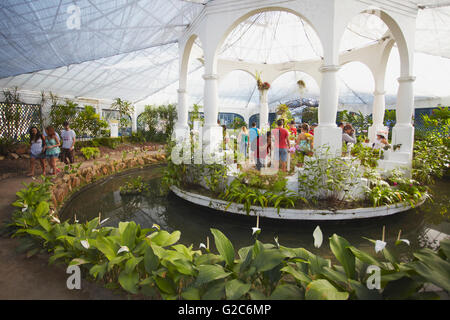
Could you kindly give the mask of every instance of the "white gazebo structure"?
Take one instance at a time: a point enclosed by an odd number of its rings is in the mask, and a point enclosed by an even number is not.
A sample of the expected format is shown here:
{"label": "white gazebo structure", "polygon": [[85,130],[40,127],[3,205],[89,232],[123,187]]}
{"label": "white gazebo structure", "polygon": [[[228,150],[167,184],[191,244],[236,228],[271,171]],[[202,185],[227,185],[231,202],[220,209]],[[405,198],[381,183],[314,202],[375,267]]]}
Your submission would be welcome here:
{"label": "white gazebo structure", "polygon": [[[397,120],[392,135],[394,145],[401,145],[399,151],[389,153],[380,167],[389,168],[400,166],[411,166],[414,134],[412,120],[414,109],[414,100],[413,85],[415,79],[413,71],[415,28],[418,6],[408,2],[365,0],[215,0],[207,3],[202,11],[184,32],[179,41],[179,60],[178,119],[175,130],[177,138],[185,137],[188,129],[188,107],[186,102],[189,59],[194,42],[198,38],[201,42],[204,55],[204,95],[203,99],[205,121],[203,131],[203,145],[213,147],[221,141],[222,129],[217,123],[219,110],[218,83],[228,73],[235,70],[245,71],[255,76],[256,72],[262,72],[263,80],[270,83],[283,74],[290,71],[299,71],[309,74],[320,86],[319,124],[315,131],[315,147],[328,146],[332,152],[339,154],[342,146],[341,129],[335,125],[339,95],[337,75],[339,68],[349,62],[357,61],[366,65],[372,73],[375,85],[373,104],[373,124],[369,132],[370,139],[374,140],[377,130],[384,129],[383,120],[385,108],[385,83],[386,67],[391,50],[395,44],[398,48],[400,59],[400,73],[396,109]],[[268,64],[220,59],[219,52],[225,40],[235,27],[253,15],[269,11],[284,11],[296,15],[305,21],[314,29],[322,46],[323,58],[318,60],[298,61],[288,61],[284,63]],[[376,15],[388,26],[388,32],[377,43],[341,53],[339,51],[342,36],[352,18],[361,13]],[[260,90],[260,123],[262,127],[267,126],[269,115],[266,90]]]}

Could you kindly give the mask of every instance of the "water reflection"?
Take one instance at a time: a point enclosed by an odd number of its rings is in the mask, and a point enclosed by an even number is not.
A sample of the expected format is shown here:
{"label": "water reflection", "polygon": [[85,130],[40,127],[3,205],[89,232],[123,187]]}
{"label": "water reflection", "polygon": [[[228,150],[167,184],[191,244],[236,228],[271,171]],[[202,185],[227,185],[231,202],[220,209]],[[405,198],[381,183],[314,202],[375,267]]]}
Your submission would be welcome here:
{"label": "water reflection", "polygon": [[[169,231],[182,230],[181,242],[187,245],[193,244],[196,248],[200,242],[204,242],[207,236],[211,237],[210,228],[218,228],[227,235],[237,248],[252,244],[251,227],[255,226],[256,218],[218,212],[191,204],[171,194],[167,196],[161,194],[160,182],[161,166],[150,169],[144,169],[122,176],[110,178],[101,183],[97,184],[73,198],[62,214],[62,219],[71,219],[75,213],[80,221],[95,218],[100,211],[103,217],[111,217],[105,225],[117,226],[119,222],[133,220],[145,228],[151,227],[153,223],[159,224],[161,228]],[[421,207],[389,217],[369,219],[370,220],[332,222],[292,221],[283,221],[264,218],[259,219],[262,232],[259,236],[260,241],[274,243],[274,237],[278,237],[280,244],[293,247],[304,247],[323,256],[330,256],[330,250],[327,242],[319,249],[314,248],[312,233],[316,226],[320,225],[325,239],[335,233],[344,237],[357,247],[374,254],[373,244],[361,237],[381,239],[382,227],[386,225],[386,239],[392,250],[406,254],[420,247],[436,248],[438,242],[450,234],[450,219],[448,211],[450,181],[440,181],[433,187],[434,195],[434,203],[429,202]],[[140,176],[151,185],[148,193],[137,196],[120,196],[119,189],[129,178]],[[402,232],[402,238],[410,240],[411,248],[404,244],[394,248],[391,247],[397,238],[400,228]]]}

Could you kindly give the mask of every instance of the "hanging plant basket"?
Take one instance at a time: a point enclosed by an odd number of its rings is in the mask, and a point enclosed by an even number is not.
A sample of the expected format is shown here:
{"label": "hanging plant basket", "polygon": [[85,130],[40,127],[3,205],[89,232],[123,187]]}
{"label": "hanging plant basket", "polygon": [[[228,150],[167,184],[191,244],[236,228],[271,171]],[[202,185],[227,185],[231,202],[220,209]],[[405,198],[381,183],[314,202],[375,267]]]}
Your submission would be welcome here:
{"label": "hanging plant basket", "polygon": [[259,90],[268,90],[270,88],[270,84],[267,82],[262,82],[261,80],[257,80],[257,85]]}
{"label": "hanging plant basket", "polygon": [[304,81],[302,80],[298,80],[297,83],[300,89],[302,89],[306,88],[306,85]]}

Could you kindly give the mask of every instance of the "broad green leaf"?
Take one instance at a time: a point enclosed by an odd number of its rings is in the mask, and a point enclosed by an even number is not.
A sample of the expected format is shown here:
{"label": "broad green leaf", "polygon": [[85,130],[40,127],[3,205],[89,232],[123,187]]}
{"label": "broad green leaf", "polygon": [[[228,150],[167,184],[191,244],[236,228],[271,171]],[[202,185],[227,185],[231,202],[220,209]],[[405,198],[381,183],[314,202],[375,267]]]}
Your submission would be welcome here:
{"label": "broad green leaf", "polygon": [[420,290],[421,284],[406,276],[389,282],[385,287],[383,291],[383,298],[387,300],[404,300],[408,298]]}
{"label": "broad green leaf", "polygon": [[333,253],[344,268],[348,278],[355,279],[355,257],[350,249],[349,250],[350,245],[347,240],[335,234],[330,238],[330,247]]}
{"label": "broad green leaf", "polygon": [[303,291],[297,286],[289,284],[283,284],[277,286],[268,299],[271,300],[303,300],[304,298]]}
{"label": "broad green leaf", "polygon": [[151,240],[151,242],[159,246],[164,247],[172,245],[176,243],[179,239],[181,234],[180,231],[175,231],[171,234],[164,230],[152,233],[150,236],[146,237]]}
{"label": "broad green leaf", "polygon": [[191,288],[187,288],[183,291],[181,295],[183,299],[190,300],[201,300],[200,295],[200,291],[198,288],[192,287]]}
{"label": "broad green leaf", "polygon": [[189,275],[193,276],[194,274],[194,270],[192,265],[190,261],[186,259],[178,259],[176,260],[171,260],[170,263],[175,267],[178,272],[185,275]]}
{"label": "broad green leaf", "polygon": [[262,293],[254,290],[250,290],[249,293],[251,301],[252,300],[265,300],[267,297]]}
{"label": "broad green leaf", "polygon": [[43,201],[39,203],[35,210],[33,214],[36,218],[47,216],[47,215],[49,211],[49,204],[47,201]]}
{"label": "broad green leaf", "polygon": [[211,231],[214,236],[215,240],[215,244],[217,249],[222,257],[223,257],[225,261],[228,266],[232,266],[234,262],[235,253],[234,248],[232,244],[228,238],[220,231],[216,229],[210,228]]}
{"label": "broad green leaf", "polygon": [[52,227],[50,223],[47,218],[43,217],[43,218],[40,217],[38,218],[37,219],[39,223],[44,229],[45,231],[50,232],[50,231],[52,228]]}
{"label": "broad green leaf", "polygon": [[135,246],[136,237],[137,229],[135,222],[131,221],[132,222],[128,222],[125,228],[121,234],[121,244],[122,246],[126,246],[131,250],[133,250]]}
{"label": "broad green leaf", "polygon": [[32,235],[38,236],[47,241],[51,240],[50,239],[49,235],[46,231],[35,229],[26,229],[25,232]]}
{"label": "broad green leaf", "polygon": [[351,279],[349,279],[349,284],[352,289],[353,289],[358,300],[381,300],[382,298],[381,294],[376,290],[378,289],[368,289],[368,287],[364,284],[355,280]]}
{"label": "broad green leaf", "polygon": [[226,296],[228,300],[237,300],[239,299],[248,292],[251,286],[251,284],[247,283],[243,283],[243,282],[237,279],[232,279],[234,280],[228,281],[226,282],[225,286]]}
{"label": "broad green leaf", "polygon": [[109,260],[111,260],[116,257],[116,253],[118,249],[118,246],[111,240],[105,237],[99,237],[93,242],[94,246],[98,248],[108,259]]}
{"label": "broad green leaf", "polygon": [[89,271],[89,274],[96,278],[102,279],[107,269],[107,262],[104,262],[106,263],[94,265]]}
{"label": "broad green leaf", "polygon": [[450,239],[444,239],[440,241],[440,251],[442,251],[445,255],[447,259],[447,261],[450,261]]}
{"label": "broad green leaf", "polygon": [[196,285],[199,286],[212,281],[224,278],[231,274],[230,272],[226,272],[221,265],[202,265],[198,267],[199,272],[196,281]]}
{"label": "broad green leaf", "polygon": [[285,272],[291,275],[297,280],[301,282],[303,282],[307,284],[311,281],[311,278],[307,275],[301,271],[299,271],[295,269],[290,265],[287,266],[282,268],[281,271]]}
{"label": "broad green leaf", "polygon": [[176,293],[176,287],[174,282],[169,278],[164,278],[156,276],[155,281],[158,287],[161,291],[170,295],[175,295]]}
{"label": "broad green leaf", "polygon": [[76,266],[91,263],[87,260],[82,258],[74,258],[76,259],[72,259],[72,260],[69,264],[69,266]]}
{"label": "broad green leaf", "polygon": [[306,293],[305,296],[306,300],[347,300],[349,296],[349,292],[340,292],[328,281],[324,279],[318,279],[310,282],[306,289]]}
{"label": "broad green leaf", "polygon": [[151,274],[153,272],[152,271],[156,270],[159,264],[159,260],[157,256],[155,255],[153,250],[151,246],[149,245],[147,245],[145,250],[144,257],[144,266],[147,273]]}
{"label": "broad green leaf", "polygon": [[139,281],[139,274],[136,272],[127,273],[123,270],[119,275],[119,282],[122,287],[127,291],[131,293],[136,294],[138,293],[138,289],[137,285]]}
{"label": "broad green leaf", "polygon": [[225,292],[225,283],[222,281],[209,285],[207,290],[205,292],[201,298],[203,299],[201,300],[220,300],[224,298]]}
{"label": "broad green leaf", "polygon": [[363,262],[370,265],[375,265],[380,267],[381,266],[379,262],[373,257],[369,254],[356,248],[353,246],[349,246],[349,248],[355,257],[362,261]]}
{"label": "broad green leaf", "polygon": [[417,273],[423,277],[428,281],[449,292],[450,292],[450,262],[447,261],[438,256],[435,252],[427,248],[413,254],[415,257],[421,261],[416,261],[410,264]]}
{"label": "broad green leaf", "polygon": [[259,252],[259,253],[255,258],[253,262],[253,264],[256,268],[258,272],[262,272],[270,270],[281,264],[285,257],[279,250],[271,249],[268,250],[264,249]]}
{"label": "broad green leaf", "polygon": [[144,258],[144,257],[132,257],[126,262],[125,267],[125,272],[128,273],[135,271],[136,267]]}

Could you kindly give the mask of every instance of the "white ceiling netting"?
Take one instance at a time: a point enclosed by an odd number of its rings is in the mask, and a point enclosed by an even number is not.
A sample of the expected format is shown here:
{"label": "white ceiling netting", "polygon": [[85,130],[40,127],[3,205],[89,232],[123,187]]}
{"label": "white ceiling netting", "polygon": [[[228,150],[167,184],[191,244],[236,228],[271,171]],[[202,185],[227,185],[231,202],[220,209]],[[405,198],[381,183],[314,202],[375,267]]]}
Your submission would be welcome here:
{"label": "white ceiling netting", "polygon": [[[124,98],[140,104],[176,103],[178,83],[178,39],[184,30],[203,9],[202,1],[166,0],[79,0],[75,1],[63,0],[4,0],[0,5],[0,87],[7,88],[16,86],[20,89],[36,91],[51,91],[57,94],[102,99]],[[251,17],[242,23],[230,34],[221,51],[220,58],[271,63],[320,58],[322,51],[316,35],[309,25],[296,16],[283,12],[265,12]],[[450,5],[448,1],[414,0],[419,5],[429,5],[425,9],[421,9],[417,19],[415,69],[416,80],[415,85],[416,98],[434,98],[450,96]],[[360,63],[351,63],[344,66],[339,73],[341,93],[340,100],[341,104],[372,105],[373,80],[368,69]],[[257,105],[258,99],[255,83],[251,76],[236,70],[220,81],[219,91],[221,107],[252,107]],[[359,47],[373,43],[383,36],[387,28],[378,18],[363,14],[354,18],[345,33],[341,43],[341,50]],[[298,72],[290,72],[275,80],[269,93],[269,101],[272,105],[298,98],[300,94],[295,80],[303,79],[308,85],[302,97],[318,98],[318,88],[311,76]],[[188,85],[189,103],[202,103],[203,87],[201,57],[201,43],[197,42],[192,55]],[[386,81],[387,103],[394,103],[400,64],[395,47],[389,60]],[[80,28],[68,29],[68,21],[77,11],[71,11],[74,4],[80,9]]]}

